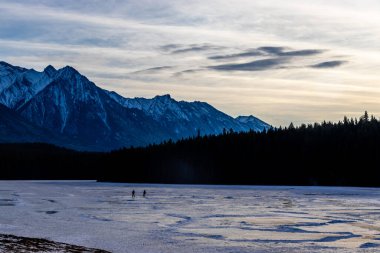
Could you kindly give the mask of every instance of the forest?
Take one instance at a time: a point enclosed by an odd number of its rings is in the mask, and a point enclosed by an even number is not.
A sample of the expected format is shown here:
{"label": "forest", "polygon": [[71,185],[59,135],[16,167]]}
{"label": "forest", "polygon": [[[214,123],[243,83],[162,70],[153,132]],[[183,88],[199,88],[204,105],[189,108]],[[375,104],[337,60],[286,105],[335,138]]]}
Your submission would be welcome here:
{"label": "forest", "polygon": [[272,128],[263,132],[236,133],[226,129],[222,135],[198,136],[174,142],[170,140],[158,145],[135,148],[127,148],[107,153],[98,153],[78,152],[60,148],[45,144],[0,144],[0,157],[1,179],[95,179],[99,181],[141,183],[211,184],[266,185],[327,185],[350,186],[380,186],[380,121],[366,112],[360,119],[345,118],[337,123],[327,122],[296,126],[291,124],[287,127]]}

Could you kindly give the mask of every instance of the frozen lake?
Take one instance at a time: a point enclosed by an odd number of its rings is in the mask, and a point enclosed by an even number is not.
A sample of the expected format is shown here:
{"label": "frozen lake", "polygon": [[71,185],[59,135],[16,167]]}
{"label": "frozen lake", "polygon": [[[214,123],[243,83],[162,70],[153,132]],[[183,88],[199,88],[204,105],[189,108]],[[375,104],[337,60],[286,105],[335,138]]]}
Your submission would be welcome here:
{"label": "frozen lake", "polygon": [[[220,252],[380,252],[380,189],[308,187],[274,187],[206,186],[144,185],[100,183],[89,181],[0,181],[0,234],[10,234],[20,236],[44,238],[55,241],[118,252]],[[136,198],[132,201],[131,194],[132,189],[136,189]],[[147,197],[143,199],[142,194],[143,189],[147,190]]]}

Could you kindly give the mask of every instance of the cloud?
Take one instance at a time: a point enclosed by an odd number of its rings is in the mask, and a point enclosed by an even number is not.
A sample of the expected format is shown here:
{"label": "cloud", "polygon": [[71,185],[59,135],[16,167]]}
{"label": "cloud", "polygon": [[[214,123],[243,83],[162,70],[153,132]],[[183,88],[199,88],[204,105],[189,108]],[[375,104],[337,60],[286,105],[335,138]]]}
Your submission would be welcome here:
{"label": "cloud", "polygon": [[169,44],[161,46],[160,45],[160,49],[164,51],[169,52],[172,54],[179,54],[193,52],[199,52],[213,50],[219,50],[224,48],[224,47],[216,45],[209,44],[205,43],[206,44],[192,44],[188,45],[176,44]]}
{"label": "cloud", "polygon": [[285,50],[287,49],[284,47],[275,47],[267,46],[265,47],[259,47],[257,50],[265,52],[269,54],[275,55],[279,55],[280,54]]}
{"label": "cloud", "polygon": [[168,70],[174,68],[171,66],[159,66],[161,67],[156,67],[140,70],[132,72],[135,74],[146,73],[155,73],[159,72],[163,70]]}
{"label": "cloud", "polygon": [[319,69],[323,69],[334,68],[339,67],[347,63],[347,61],[327,61],[325,62],[320,63],[313,65],[310,66],[310,67]]}
{"label": "cloud", "polygon": [[324,50],[310,49],[308,50],[304,50],[292,51],[282,52],[277,55],[280,56],[287,56],[291,57],[304,56],[311,56],[321,54],[325,51]]}
{"label": "cloud", "polygon": [[232,59],[237,58],[249,57],[256,56],[260,56],[264,55],[263,53],[255,49],[253,50],[249,50],[245,52],[233,54],[223,55],[219,55],[207,57],[209,58],[207,59],[216,60]]}
{"label": "cloud", "polygon": [[244,51],[240,53],[224,55],[219,55],[208,57],[208,59],[215,60],[220,60],[251,57],[259,56],[262,58],[264,55],[268,59],[261,59],[245,63],[233,63],[214,66],[210,66],[207,68],[219,71],[262,71],[271,69],[286,68],[291,69],[302,68],[295,66],[289,66],[290,63],[300,60],[304,57],[307,57],[322,54],[326,50],[313,49],[295,50],[285,47],[275,47],[268,46],[264,47],[260,47],[256,49],[252,49]]}
{"label": "cloud", "polygon": [[179,49],[171,52],[174,54],[185,53],[197,51],[206,51],[212,49],[210,46],[195,46],[193,47],[185,48],[183,49]]}
{"label": "cloud", "polygon": [[175,77],[180,77],[184,75],[185,74],[192,74],[204,71],[207,69],[201,68],[199,69],[189,69],[177,72],[172,75]]}
{"label": "cloud", "polygon": [[270,55],[277,56],[295,57],[302,56],[311,56],[321,54],[326,51],[325,50],[315,49],[295,50],[289,50],[289,48],[283,47],[261,47],[256,50],[264,52]]}
{"label": "cloud", "polygon": [[217,55],[208,57],[208,59],[215,60],[222,60],[229,59],[242,58],[258,56],[266,56],[289,57],[303,57],[316,55],[321,54],[326,51],[324,50],[315,49],[295,50],[290,50],[289,52],[289,48],[283,47],[273,47],[268,46],[264,47],[260,47],[256,49],[252,49],[246,50],[240,53],[231,54],[223,55]]}
{"label": "cloud", "polygon": [[167,44],[165,45],[159,47],[159,48],[164,51],[171,51],[178,48],[183,47],[183,45],[179,44]]}
{"label": "cloud", "polygon": [[287,62],[288,62],[288,59],[284,58],[274,58],[270,59],[258,60],[246,63],[234,64],[227,64],[214,66],[210,66],[207,68],[219,71],[261,71],[278,68],[278,67]]}
{"label": "cloud", "polygon": [[178,73],[193,73],[198,72],[203,70],[201,69],[188,69],[190,70],[185,70]]}

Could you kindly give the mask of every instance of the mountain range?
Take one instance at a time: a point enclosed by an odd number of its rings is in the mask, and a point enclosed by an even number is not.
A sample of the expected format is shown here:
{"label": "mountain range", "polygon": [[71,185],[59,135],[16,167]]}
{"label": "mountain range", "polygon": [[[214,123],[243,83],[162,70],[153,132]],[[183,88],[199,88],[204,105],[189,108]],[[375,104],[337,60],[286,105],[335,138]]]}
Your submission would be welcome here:
{"label": "mountain range", "polygon": [[234,118],[216,109],[207,103],[197,101],[193,102],[177,101],[169,95],[157,96],[151,99],[143,98],[126,98],[113,91],[100,88],[72,67],[68,66],[57,70],[53,66],[49,65],[41,72],[12,65],[5,62],[0,62],[0,143],[29,142],[44,142],[79,150],[94,151],[108,151],[124,147],[137,146],[143,146],[171,139],[176,140],[198,135],[220,134],[227,130],[232,130],[236,132],[261,131],[270,127],[268,124],[253,116],[241,116]]}

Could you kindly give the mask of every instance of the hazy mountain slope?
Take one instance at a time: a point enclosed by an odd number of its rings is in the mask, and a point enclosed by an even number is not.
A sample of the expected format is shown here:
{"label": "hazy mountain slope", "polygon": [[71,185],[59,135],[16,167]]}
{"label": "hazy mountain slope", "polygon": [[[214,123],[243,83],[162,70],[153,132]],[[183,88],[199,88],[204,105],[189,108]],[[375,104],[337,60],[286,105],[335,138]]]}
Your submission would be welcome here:
{"label": "hazy mountain slope", "polygon": [[23,118],[14,111],[0,104],[0,143],[12,143],[35,142],[49,142],[53,139],[55,139],[54,143],[58,145],[58,141],[55,137],[51,132],[41,128],[37,127]]}

